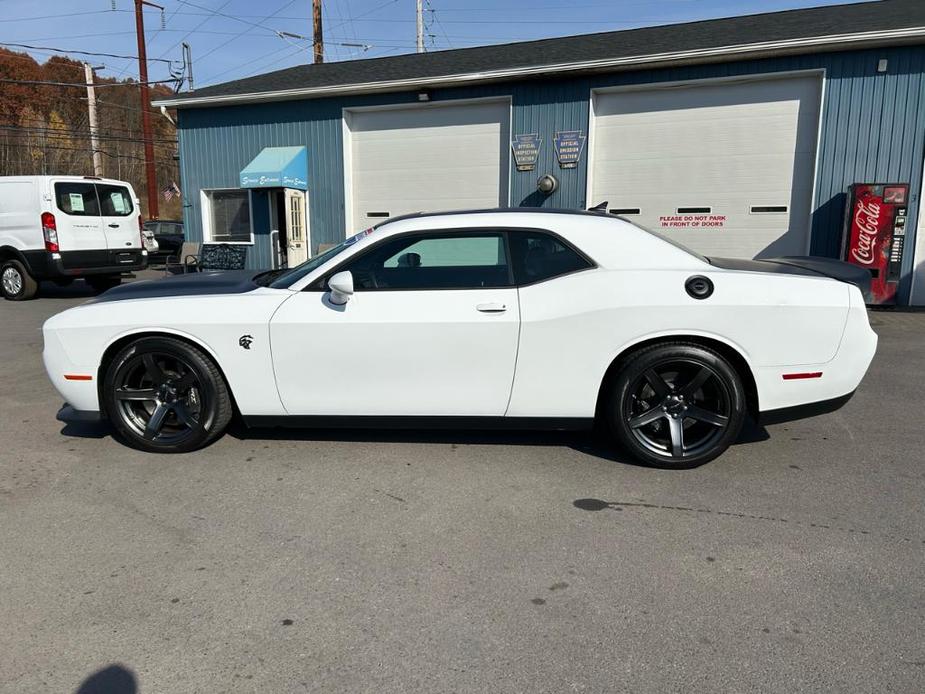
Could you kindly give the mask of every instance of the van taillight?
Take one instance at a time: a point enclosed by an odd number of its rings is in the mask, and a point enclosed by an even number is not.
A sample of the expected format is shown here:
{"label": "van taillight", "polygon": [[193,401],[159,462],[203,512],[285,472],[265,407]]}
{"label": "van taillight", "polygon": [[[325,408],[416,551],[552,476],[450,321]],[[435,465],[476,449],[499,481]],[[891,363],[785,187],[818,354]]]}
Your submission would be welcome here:
{"label": "van taillight", "polygon": [[42,227],[46,251],[51,252],[59,252],[59,246],[55,218],[53,214],[45,211],[41,216]]}
{"label": "van taillight", "polygon": [[140,246],[143,250],[145,248],[144,225],[143,217],[139,213],[138,218],[138,223],[140,242]]}

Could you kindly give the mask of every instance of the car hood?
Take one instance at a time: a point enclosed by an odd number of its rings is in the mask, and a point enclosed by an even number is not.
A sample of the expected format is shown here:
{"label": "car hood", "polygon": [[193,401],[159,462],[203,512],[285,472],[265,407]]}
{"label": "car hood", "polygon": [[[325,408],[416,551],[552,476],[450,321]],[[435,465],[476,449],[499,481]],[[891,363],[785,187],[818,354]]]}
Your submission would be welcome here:
{"label": "car hood", "polygon": [[259,287],[254,281],[257,273],[251,270],[237,270],[233,271],[191,273],[166,277],[161,279],[145,280],[124,284],[109,290],[87,303],[95,303],[137,299],[182,296],[233,294],[246,293]]}

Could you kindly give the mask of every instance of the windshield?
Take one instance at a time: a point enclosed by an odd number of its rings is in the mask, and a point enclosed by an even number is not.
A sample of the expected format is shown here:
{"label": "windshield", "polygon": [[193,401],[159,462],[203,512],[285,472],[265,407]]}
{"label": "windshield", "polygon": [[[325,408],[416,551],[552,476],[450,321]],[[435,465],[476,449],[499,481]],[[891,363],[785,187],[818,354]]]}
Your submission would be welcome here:
{"label": "windshield", "polygon": [[275,288],[287,288],[312,272],[372,232],[372,228],[363,231],[345,240],[336,246],[332,247],[301,264],[291,269],[270,271],[257,276],[255,280],[259,285]]}

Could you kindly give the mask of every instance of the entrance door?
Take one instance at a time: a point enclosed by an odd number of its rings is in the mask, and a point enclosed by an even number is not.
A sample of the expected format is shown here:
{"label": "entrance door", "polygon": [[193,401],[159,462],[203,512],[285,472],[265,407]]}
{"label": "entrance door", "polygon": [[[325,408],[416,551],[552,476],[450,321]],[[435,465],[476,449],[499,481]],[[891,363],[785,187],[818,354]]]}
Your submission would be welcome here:
{"label": "entrance door", "polygon": [[286,219],[287,257],[289,267],[294,267],[306,261],[310,254],[310,241],[306,200],[306,195],[303,191],[287,188],[284,192],[284,207]]}
{"label": "entrance door", "polygon": [[513,379],[519,327],[518,290],[510,285],[508,261],[501,233],[473,232],[465,237],[430,235],[386,239],[344,266],[354,277],[355,293],[344,306],[332,305],[327,290],[297,292],[275,312],[270,325],[273,358],[279,393],[289,415],[501,416],[506,412]]}

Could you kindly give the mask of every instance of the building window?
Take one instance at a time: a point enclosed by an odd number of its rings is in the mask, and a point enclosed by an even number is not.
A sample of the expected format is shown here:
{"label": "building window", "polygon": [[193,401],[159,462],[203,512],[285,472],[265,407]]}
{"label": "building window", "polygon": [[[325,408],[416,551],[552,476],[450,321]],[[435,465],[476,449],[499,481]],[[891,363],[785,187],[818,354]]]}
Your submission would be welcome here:
{"label": "building window", "polygon": [[250,195],[248,190],[214,190],[206,192],[208,203],[208,221],[206,233],[207,242],[218,243],[253,243],[251,222]]}

